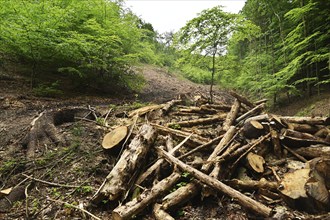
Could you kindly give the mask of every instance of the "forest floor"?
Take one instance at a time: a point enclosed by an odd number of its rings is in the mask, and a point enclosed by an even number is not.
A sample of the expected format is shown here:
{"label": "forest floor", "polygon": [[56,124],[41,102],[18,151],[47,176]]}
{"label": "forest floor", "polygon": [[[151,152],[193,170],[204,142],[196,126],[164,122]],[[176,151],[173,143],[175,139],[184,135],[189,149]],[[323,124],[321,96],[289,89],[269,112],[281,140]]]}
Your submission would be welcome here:
{"label": "forest floor", "polygon": [[[82,95],[77,97],[45,98],[33,96],[28,80],[18,75],[7,75],[0,71],[0,191],[12,187],[17,190],[16,197],[9,201],[0,195],[0,219],[81,219],[86,218],[86,214],[80,211],[76,207],[87,209],[102,219],[110,219],[110,208],[117,204],[106,203],[97,207],[87,207],[92,196],[96,192],[115,163],[117,155],[104,152],[101,146],[102,139],[109,129],[97,121],[79,120],[62,124],[57,127],[58,132],[65,137],[69,144],[63,146],[57,145],[48,140],[43,140],[43,146],[37,149],[35,158],[26,158],[26,148],[22,145],[22,141],[30,129],[30,124],[41,112],[65,108],[85,108],[89,106],[99,112],[107,113],[111,109],[108,119],[109,126],[116,126],[116,114],[128,111],[141,106],[145,102],[161,103],[185,94],[208,94],[209,86],[198,85],[159,68],[150,66],[137,67],[143,74],[146,79],[146,86],[141,93],[127,97],[104,97]],[[205,215],[216,220],[217,211],[205,212],[210,204],[203,206],[196,206],[192,203],[182,210],[178,210],[173,215],[180,219],[192,219],[192,212],[195,219],[205,219]],[[313,104],[308,103],[312,111],[322,111],[316,114],[329,114],[330,95],[327,95]],[[230,102],[234,99],[226,92],[218,89],[214,92],[216,99],[225,102]],[[304,106],[293,107],[299,110],[307,105],[303,102]],[[215,208],[219,204],[213,204]],[[286,109],[291,107],[286,105]]]}

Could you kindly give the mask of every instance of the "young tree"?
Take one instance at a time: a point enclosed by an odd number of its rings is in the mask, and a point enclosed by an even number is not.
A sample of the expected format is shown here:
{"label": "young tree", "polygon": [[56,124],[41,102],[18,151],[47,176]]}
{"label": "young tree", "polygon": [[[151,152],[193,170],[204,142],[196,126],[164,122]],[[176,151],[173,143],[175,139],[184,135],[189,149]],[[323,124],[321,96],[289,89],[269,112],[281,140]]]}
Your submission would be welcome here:
{"label": "young tree", "polygon": [[181,49],[188,50],[192,53],[198,54],[202,54],[205,56],[212,56],[212,70],[210,92],[210,97],[211,103],[213,100],[213,96],[212,92],[214,81],[216,57],[224,54],[225,52],[229,37],[234,28],[234,23],[236,16],[232,14],[222,11],[221,5],[210,9],[204,10],[195,18],[191,20],[180,30],[178,40],[180,50]]}

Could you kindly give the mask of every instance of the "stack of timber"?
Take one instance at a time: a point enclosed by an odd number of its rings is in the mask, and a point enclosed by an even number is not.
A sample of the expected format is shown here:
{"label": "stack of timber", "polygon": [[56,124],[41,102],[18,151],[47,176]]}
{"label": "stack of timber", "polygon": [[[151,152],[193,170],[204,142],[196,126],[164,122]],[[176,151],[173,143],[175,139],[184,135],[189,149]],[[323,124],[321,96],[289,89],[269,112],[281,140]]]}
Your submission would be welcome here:
{"label": "stack of timber", "polygon": [[254,103],[235,93],[230,93],[235,99],[232,105],[216,102],[211,104],[202,96],[173,100],[160,105],[151,105],[126,113],[127,121],[126,127],[121,126],[116,129],[110,130],[103,141],[104,149],[109,152],[120,152],[117,162],[91,200],[93,204],[100,205],[107,200],[114,206],[111,213],[113,219],[130,219],[147,215],[155,219],[174,219],[172,210],[178,210],[193,199],[202,198],[201,202],[219,198],[238,204],[253,218],[290,218],[296,210],[302,213],[308,213],[312,216],[326,216],[330,209],[330,117],[287,117],[264,113],[266,99]]}

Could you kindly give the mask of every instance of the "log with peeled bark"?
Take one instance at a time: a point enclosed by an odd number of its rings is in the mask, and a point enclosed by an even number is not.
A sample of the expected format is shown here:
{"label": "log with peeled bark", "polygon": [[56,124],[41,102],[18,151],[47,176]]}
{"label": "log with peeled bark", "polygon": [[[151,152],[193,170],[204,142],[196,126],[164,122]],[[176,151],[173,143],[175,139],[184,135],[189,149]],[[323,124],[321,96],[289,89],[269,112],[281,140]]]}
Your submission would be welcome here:
{"label": "log with peeled bark", "polygon": [[217,161],[228,160],[237,157],[239,157],[235,162],[234,164],[239,162],[245,155],[249,153],[252,149],[261,144],[265,141],[270,137],[270,133],[269,133],[266,135],[262,136],[257,139],[255,139],[249,143],[245,145],[240,147],[233,152],[232,152],[218,156],[216,159]]}
{"label": "log with peeled bark", "polygon": [[217,112],[217,110],[210,108],[206,107],[206,106],[204,107],[200,106],[202,107],[197,107],[181,108],[180,107],[179,112],[184,113],[189,113],[206,114],[216,114]]}
{"label": "log with peeled bark", "polygon": [[253,120],[256,121],[262,122],[269,121],[270,119],[270,115],[268,114],[260,114],[262,115],[258,115],[250,117],[245,120],[245,124],[246,123]]}
{"label": "log with peeled bark", "polygon": [[151,111],[154,111],[160,109],[164,107],[164,105],[148,105],[150,106],[145,106],[134,110],[129,113],[128,116],[128,117],[132,117],[136,115],[142,116],[143,115]]}
{"label": "log with peeled bark", "polygon": [[230,127],[231,126],[232,126],[235,121],[236,118],[239,112],[240,108],[240,103],[236,98],[229,113],[227,115],[225,120],[223,124],[223,130],[227,131]]}
{"label": "log with peeled bark", "polygon": [[308,147],[302,147],[295,150],[295,152],[302,156],[308,158],[325,157],[330,158],[330,146],[328,146],[319,144],[317,145],[312,145]]}
{"label": "log with peeled bark", "polygon": [[244,180],[234,179],[226,181],[224,182],[227,184],[235,188],[240,189],[254,189],[254,190],[263,188],[264,189],[270,189],[276,191],[279,185],[277,182],[272,182],[268,181],[264,178],[262,178],[258,181],[254,180]]}
{"label": "log with peeled bark", "polygon": [[207,148],[220,141],[224,136],[225,135],[220,135],[222,136],[219,136],[202,145],[199,146],[180,156],[179,155],[179,159],[186,157],[190,155],[203,149]]}
{"label": "log with peeled bark", "polygon": [[220,181],[210,177],[198,170],[184,163],[178,159],[167,153],[161,149],[157,149],[157,152],[167,160],[172,163],[176,165],[181,169],[186,172],[188,172],[197,179],[201,182],[216,190],[221,192],[232,198],[236,199],[242,206],[264,217],[268,217],[272,214],[272,209],[256,201],[234,189],[226,185]]}
{"label": "log with peeled bark", "polygon": [[244,136],[249,139],[252,139],[257,138],[264,134],[265,132],[265,130],[263,126],[260,122],[253,120],[252,121],[246,122],[244,123],[243,130]]}
{"label": "log with peeled bark", "polygon": [[129,182],[135,182],[131,180],[134,179],[134,173],[142,167],[143,163],[148,152],[149,148],[153,143],[156,137],[156,133],[154,128],[150,125],[144,124],[140,129],[138,133],[134,138],[129,145],[123,152],[120,158],[114,167],[111,171],[106,178],[104,183],[93,197],[92,201],[97,204],[101,202],[102,200],[107,199],[111,201],[118,199],[124,195],[126,191],[130,188]]}
{"label": "log with peeled bark", "polygon": [[141,212],[149,205],[154,202],[159,197],[172,188],[173,185],[181,178],[181,174],[177,173],[178,172],[173,172],[171,175],[165,178],[159,182],[150,189],[145,191],[137,197],[125,204],[118,207],[113,210],[112,214],[112,218],[115,220],[131,219],[134,215],[135,216]]}
{"label": "log with peeled bark", "polygon": [[[140,175],[136,181],[136,185],[140,185],[145,179],[155,171],[165,162],[163,158],[159,159],[145,171],[145,172]],[[171,154],[173,154],[182,147],[185,143],[191,136],[191,135],[187,137],[181,142],[176,146],[168,151]]]}
{"label": "log with peeled bark", "polygon": [[175,105],[182,102],[182,100],[172,100],[164,104],[164,106],[162,108],[162,113],[163,115],[167,115],[171,108]]}
{"label": "log with peeled bark", "polygon": [[265,104],[263,103],[259,105],[258,105],[252,109],[248,111],[236,119],[235,122],[238,123],[246,119],[246,118],[260,114],[263,110],[265,106]]}
{"label": "log with peeled bark", "polygon": [[268,99],[262,99],[260,100],[259,100],[253,103],[256,105],[260,105],[259,104],[268,102]]}
{"label": "log with peeled bark", "polygon": [[[153,127],[157,129],[157,130],[160,134],[165,135],[172,134],[172,135],[181,139],[185,139],[186,137],[190,135],[190,133],[181,131],[180,130],[172,129],[167,127],[152,123],[150,123]],[[203,145],[209,141],[207,138],[204,138],[195,134],[194,133],[188,141],[188,143],[189,143],[195,146]]]}
{"label": "log with peeled bark", "polygon": [[200,125],[211,124],[224,120],[226,116],[226,114],[218,114],[218,115],[208,118],[201,118],[193,120],[184,121],[168,123],[167,126],[169,127],[174,126],[187,127],[191,127],[196,125]]}
{"label": "log with peeled bark", "polygon": [[[162,206],[164,210],[168,210],[174,206],[179,206],[177,205],[182,204],[188,201],[192,198],[198,193],[200,192],[201,187],[197,181],[193,181],[191,182],[185,186],[181,187],[175,191],[173,192],[163,201]],[[225,149],[226,145],[230,142],[236,131],[236,130],[235,126],[231,126],[212,153],[208,158],[206,163],[202,166],[201,170],[207,173],[210,168],[214,162],[218,154],[219,154]],[[218,167],[214,168],[217,169],[213,172],[213,176],[218,174],[214,173],[219,171]]]}
{"label": "log with peeled bark", "polygon": [[240,95],[233,91],[228,92],[235,98],[240,101],[240,102],[245,104],[247,106],[251,108],[253,108],[256,106],[246,98]]}
{"label": "log with peeled bark", "polygon": [[287,116],[283,116],[279,118],[285,121],[288,123],[297,123],[301,124],[318,125],[330,125],[330,117],[303,117]]}
{"label": "log with peeled bark", "polygon": [[228,105],[224,105],[223,103],[223,105],[211,104],[204,104],[206,105],[202,105],[201,108],[205,107],[208,108],[214,109],[222,111],[228,111],[230,110],[232,106]]}
{"label": "log with peeled bark", "polygon": [[[210,163],[203,164],[202,170],[206,172],[210,169],[215,159],[219,154],[223,152],[228,145],[232,139],[236,132],[236,128],[235,126],[231,126],[225,134],[224,136],[216,147],[206,161]],[[213,162],[211,162],[212,160]]]}

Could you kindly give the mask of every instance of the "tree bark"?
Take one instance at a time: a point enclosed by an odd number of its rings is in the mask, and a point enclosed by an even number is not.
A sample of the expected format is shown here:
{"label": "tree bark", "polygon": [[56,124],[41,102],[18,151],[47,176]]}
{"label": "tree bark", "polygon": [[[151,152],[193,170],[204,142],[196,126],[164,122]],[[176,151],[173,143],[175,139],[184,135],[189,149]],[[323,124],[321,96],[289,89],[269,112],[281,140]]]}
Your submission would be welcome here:
{"label": "tree bark", "polygon": [[265,104],[263,103],[259,105],[250,110],[236,119],[236,123],[238,123],[249,117],[259,114],[264,108]]}
{"label": "tree bark", "polygon": [[239,112],[240,108],[240,103],[236,98],[235,101],[229,113],[228,113],[226,118],[223,124],[223,130],[227,131],[230,127],[234,123],[237,116]]}
{"label": "tree bark", "polygon": [[208,118],[201,118],[193,120],[186,121],[174,122],[167,124],[168,127],[176,125],[183,127],[191,127],[196,125],[211,124],[218,122],[225,119],[226,115],[227,114],[218,114],[218,115]]}
{"label": "tree bark", "polygon": [[131,180],[134,179],[134,173],[142,167],[144,161],[149,149],[156,137],[156,133],[154,128],[148,124],[144,124],[140,129],[138,133],[129,145],[123,152],[119,160],[106,178],[105,183],[100,188],[97,193],[93,196],[92,201],[97,204],[101,202],[102,200],[107,198],[111,201],[115,200],[123,196],[125,192],[129,189],[130,185],[127,183],[135,182]]}
{"label": "tree bark", "polygon": [[303,117],[287,116],[283,116],[279,119],[286,121],[288,123],[308,124],[311,125],[330,125],[330,117]]}
{"label": "tree bark", "polygon": [[129,202],[124,205],[118,207],[113,210],[112,215],[113,219],[116,220],[131,219],[131,217],[136,215],[143,211],[146,207],[152,203],[160,196],[167,191],[179,180],[181,176],[179,173],[175,172],[168,177],[159,182],[155,185],[149,190],[147,190],[140,195],[136,198]]}
{"label": "tree bark", "polygon": [[176,165],[183,170],[190,173],[193,176],[203,183],[214,189],[215,189],[223,193],[232,198],[236,199],[242,206],[247,208],[264,217],[269,217],[272,211],[270,208],[254,200],[226,185],[220,181],[210,177],[209,176],[194,168],[186,164],[162,150],[161,149],[157,149],[158,153],[170,162]]}

